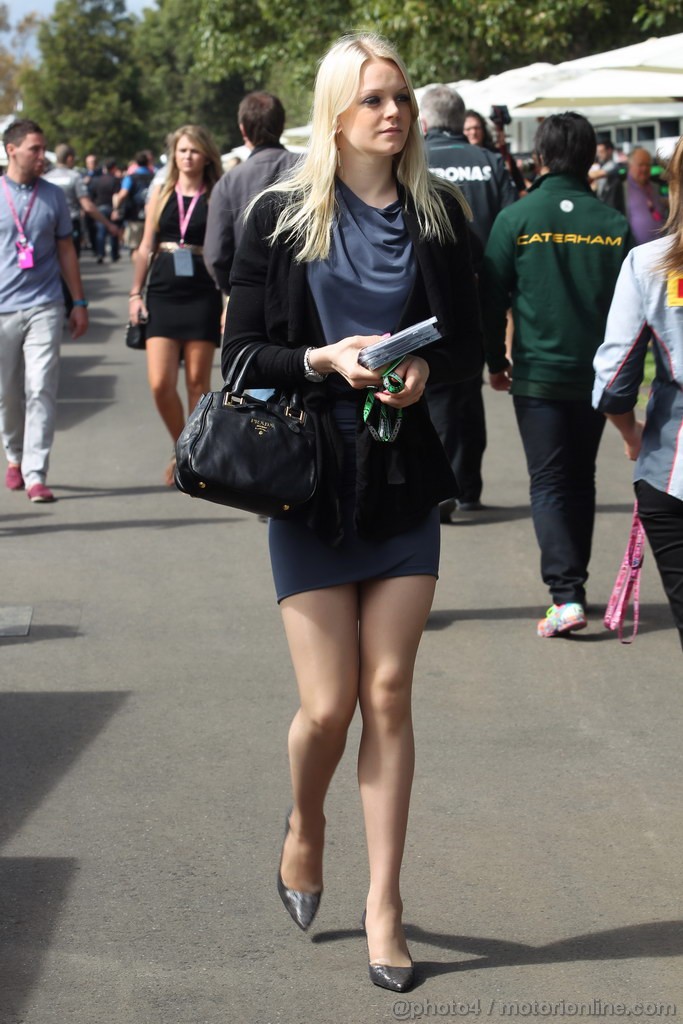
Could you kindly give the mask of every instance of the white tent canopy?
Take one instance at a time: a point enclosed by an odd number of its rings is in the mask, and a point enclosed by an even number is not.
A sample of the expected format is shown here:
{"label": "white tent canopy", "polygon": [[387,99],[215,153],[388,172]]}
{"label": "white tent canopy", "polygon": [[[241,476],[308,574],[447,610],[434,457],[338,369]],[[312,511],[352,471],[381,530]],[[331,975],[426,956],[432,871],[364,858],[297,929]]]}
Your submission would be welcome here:
{"label": "white tent canopy", "polygon": [[[584,113],[596,127],[634,121],[683,118],[683,32],[669,37],[652,38],[633,45],[559,64],[537,63],[491,76],[480,82],[465,80],[447,83],[460,93],[467,107],[476,109],[486,117],[492,105],[507,105],[513,120],[512,130],[513,148],[519,151],[530,149],[537,122],[549,113],[571,109]],[[287,130],[282,138],[285,145],[294,140],[305,143],[310,133],[310,126]],[[416,89],[418,101],[429,85]]]}
{"label": "white tent canopy", "polygon": [[683,72],[683,33],[664,37],[654,37],[642,42],[603,53],[582,58],[570,62],[576,71],[582,68],[619,68],[633,70],[649,70],[665,72]]}
{"label": "white tent canopy", "polygon": [[673,103],[683,101],[683,70],[679,73],[667,72],[624,70],[620,68],[585,70],[544,90],[540,97],[522,104],[525,108],[538,108],[579,105],[584,106],[615,106],[626,103],[631,104]]}
{"label": "white tent canopy", "polygon": [[[493,105],[506,104],[511,110],[534,97],[559,79],[556,66],[546,63],[537,63],[527,67],[511,70],[492,76],[479,82],[464,80],[448,83],[450,87],[458,91],[467,106],[486,112]],[[426,90],[431,87],[433,83],[416,89],[418,102]]]}

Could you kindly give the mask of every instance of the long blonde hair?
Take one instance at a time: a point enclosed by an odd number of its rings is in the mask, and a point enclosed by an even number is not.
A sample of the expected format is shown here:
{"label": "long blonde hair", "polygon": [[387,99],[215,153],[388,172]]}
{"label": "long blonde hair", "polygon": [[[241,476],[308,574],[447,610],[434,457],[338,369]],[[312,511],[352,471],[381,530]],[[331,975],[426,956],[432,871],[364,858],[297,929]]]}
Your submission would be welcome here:
{"label": "long blonde hair", "polygon": [[222,167],[219,151],[209,131],[201,125],[183,125],[175,131],[169,138],[167,156],[167,173],[159,194],[158,201],[156,205],[156,225],[169,197],[174,193],[179,176],[179,172],[175,157],[176,148],[180,140],[184,135],[199,150],[208,161],[204,168],[203,180],[205,185],[208,199],[214,186],[222,175]]}
{"label": "long blonde hair", "polygon": [[335,176],[337,168],[336,134],[339,116],[350,107],[358,92],[362,67],[369,60],[387,60],[393,62],[404,77],[410,99],[411,124],[405,146],[394,158],[396,179],[413,199],[422,237],[453,240],[454,234],[440,193],[447,192],[457,197],[465,210],[470,212],[460,190],[429,173],[418,117],[418,105],[407,70],[393,46],[381,36],[374,34],[353,34],[340,38],[321,60],[315,82],[310,147],[306,156],[290,175],[264,191],[286,193],[288,200],[278,219],[270,241],[283,237],[296,246],[296,260],[303,262],[328,258],[335,205]]}
{"label": "long blonde hair", "polygon": [[665,274],[672,273],[683,274],[683,135],[679,140],[669,163],[666,174],[669,192],[669,213],[665,226],[665,230],[671,238],[671,243],[657,268]]}

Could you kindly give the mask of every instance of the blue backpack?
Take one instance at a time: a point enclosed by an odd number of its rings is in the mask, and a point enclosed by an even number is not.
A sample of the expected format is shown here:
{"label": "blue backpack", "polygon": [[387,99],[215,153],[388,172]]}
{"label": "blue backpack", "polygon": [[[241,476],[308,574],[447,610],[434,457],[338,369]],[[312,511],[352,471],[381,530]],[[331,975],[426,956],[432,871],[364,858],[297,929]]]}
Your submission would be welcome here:
{"label": "blue backpack", "polygon": [[154,176],[150,171],[140,171],[131,175],[132,183],[125,198],[123,216],[126,221],[141,221],[145,219],[145,208],[151,183]]}

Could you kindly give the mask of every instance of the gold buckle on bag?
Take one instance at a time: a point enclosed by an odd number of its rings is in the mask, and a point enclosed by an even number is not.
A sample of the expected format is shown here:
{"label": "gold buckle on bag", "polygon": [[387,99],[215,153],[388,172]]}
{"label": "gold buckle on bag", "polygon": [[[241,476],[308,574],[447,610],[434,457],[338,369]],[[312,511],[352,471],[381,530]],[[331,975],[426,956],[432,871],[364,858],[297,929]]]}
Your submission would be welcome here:
{"label": "gold buckle on bag", "polygon": [[293,419],[298,420],[299,424],[303,426],[306,421],[307,413],[301,409],[295,409],[290,406],[285,406],[285,415]]}
{"label": "gold buckle on bag", "polygon": [[246,400],[245,396],[235,394],[227,392],[223,399],[223,406],[238,405],[243,405]]}

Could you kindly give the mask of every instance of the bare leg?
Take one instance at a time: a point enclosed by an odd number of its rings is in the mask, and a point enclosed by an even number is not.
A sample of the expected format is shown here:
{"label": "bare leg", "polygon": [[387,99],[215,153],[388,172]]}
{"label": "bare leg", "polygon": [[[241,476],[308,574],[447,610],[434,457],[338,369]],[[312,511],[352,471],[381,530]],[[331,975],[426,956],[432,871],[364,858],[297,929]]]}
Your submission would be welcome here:
{"label": "bare leg", "polygon": [[281,873],[286,887],[305,892],[316,892],[322,889],[322,859],[324,836],[323,804],[331,779],[344,750],[348,728],[354,713],[358,695],[358,590],[356,584],[333,587],[292,596],[281,603],[282,616],[299,689],[301,705],[292,722],[289,734],[289,752],[294,804],[290,822],[290,831],[284,846]]}
{"label": "bare leg", "polygon": [[147,357],[148,379],[156,407],[175,445],[185,422],[183,406],[177,389],[180,352],[180,342],[170,338],[155,337],[147,339]]}
{"label": "bare leg", "polygon": [[192,412],[202,395],[211,390],[211,373],[216,346],[212,342],[201,340],[184,342],[183,350],[185,365],[185,372],[188,401],[188,415]]}
{"label": "bare leg", "polygon": [[411,710],[411,694],[415,657],[434,594],[436,580],[431,576],[412,576],[366,582],[361,588],[360,631],[361,672],[360,681],[360,706],[364,722],[358,760],[358,776],[365,821],[370,870],[366,925],[371,962],[399,967],[409,967],[410,960],[402,924],[402,904],[399,879],[407,826],[414,765],[414,745]]}

